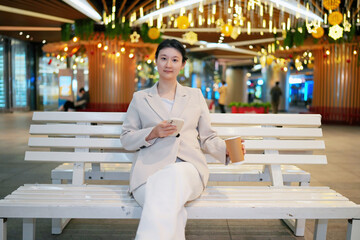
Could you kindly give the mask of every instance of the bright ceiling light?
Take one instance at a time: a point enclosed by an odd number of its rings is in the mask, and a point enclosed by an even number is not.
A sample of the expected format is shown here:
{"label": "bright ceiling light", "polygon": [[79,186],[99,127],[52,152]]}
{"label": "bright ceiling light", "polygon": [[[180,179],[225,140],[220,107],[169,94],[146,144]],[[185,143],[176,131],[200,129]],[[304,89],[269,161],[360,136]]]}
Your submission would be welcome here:
{"label": "bright ceiling light", "polygon": [[[280,6],[284,7],[284,11],[296,16],[298,14],[300,14],[301,17],[305,19],[312,20],[316,20],[322,22],[323,22],[323,19],[317,15],[312,12],[308,10],[303,6],[298,3],[297,1],[291,0],[265,0],[265,2],[270,2],[275,3],[275,6]],[[280,9],[281,8],[277,7],[278,8]]]}
{"label": "bright ceiling light", "polygon": [[63,1],[77,10],[90,18],[97,22],[100,22],[102,18],[96,10],[85,0],[63,0]]}
{"label": "bright ceiling light", "polygon": [[172,14],[173,11],[183,8],[187,8],[192,9],[196,7],[197,7],[199,2],[204,1],[202,0],[181,0],[183,1],[179,1],[172,5],[167,5],[169,6],[160,9],[144,16],[135,21],[134,24],[137,25],[141,24],[147,21],[148,19],[152,17],[154,19],[161,14],[162,14],[162,17],[165,17],[171,14]]}

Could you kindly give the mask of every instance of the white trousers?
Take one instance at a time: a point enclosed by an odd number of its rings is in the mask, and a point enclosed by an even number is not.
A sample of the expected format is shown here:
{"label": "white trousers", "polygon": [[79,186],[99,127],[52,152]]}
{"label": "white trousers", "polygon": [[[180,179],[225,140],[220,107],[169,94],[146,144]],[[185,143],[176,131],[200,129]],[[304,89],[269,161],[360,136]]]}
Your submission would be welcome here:
{"label": "white trousers", "polygon": [[191,163],[183,162],[176,162],[165,167],[149,177],[147,183],[136,189],[133,193],[135,199],[143,208],[142,214],[137,231],[135,240],[185,240],[185,228],[187,220],[187,213],[184,206],[186,202],[193,200],[200,196],[203,190],[202,182],[199,174],[197,170]]}

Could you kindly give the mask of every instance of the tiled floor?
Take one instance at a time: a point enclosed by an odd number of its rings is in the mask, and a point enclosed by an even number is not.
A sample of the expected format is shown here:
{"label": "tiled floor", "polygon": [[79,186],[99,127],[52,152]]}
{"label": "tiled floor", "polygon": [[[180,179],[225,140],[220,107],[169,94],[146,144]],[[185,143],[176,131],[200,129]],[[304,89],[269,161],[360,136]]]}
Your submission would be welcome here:
{"label": "tiled floor", "polygon": [[[329,165],[323,166],[299,166],[311,173],[311,186],[329,186],[360,205],[360,126],[323,125],[323,129]],[[14,113],[12,114],[0,114],[0,198],[4,197],[21,185],[28,183],[51,183],[50,172],[58,164],[24,162],[24,153],[27,148],[28,130],[32,113]],[[187,240],[220,240],[251,239],[256,240],[271,239],[275,240],[302,239],[312,239],[314,220],[307,220],[305,237],[294,237],[291,232],[282,221],[274,220],[258,220],[254,221],[242,220],[189,220],[186,231]],[[99,239],[133,239],[137,228],[138,220],[72,220],[61,235],[50,235],[51,221],[48,219],[39,219],[37,223],[36,233],[37,239],[43,240],[52,239],[82,239],[86,240]],[[345,239],[347,222],[343,220],[330,220],[328,228],[328,239]],[[22,222],[18,219],[8,219],[8,240],[22,239]]]}

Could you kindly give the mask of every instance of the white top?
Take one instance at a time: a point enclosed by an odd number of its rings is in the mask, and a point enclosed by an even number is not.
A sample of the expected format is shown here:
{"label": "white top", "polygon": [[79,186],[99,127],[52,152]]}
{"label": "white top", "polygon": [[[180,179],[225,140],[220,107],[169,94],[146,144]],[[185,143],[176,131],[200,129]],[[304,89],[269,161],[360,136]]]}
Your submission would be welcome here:
{"label": "white top", "polygon": [[170,100],[165,98],[161,98],[161,99],[169,113],[170,113],[174,104],[174,100]]}

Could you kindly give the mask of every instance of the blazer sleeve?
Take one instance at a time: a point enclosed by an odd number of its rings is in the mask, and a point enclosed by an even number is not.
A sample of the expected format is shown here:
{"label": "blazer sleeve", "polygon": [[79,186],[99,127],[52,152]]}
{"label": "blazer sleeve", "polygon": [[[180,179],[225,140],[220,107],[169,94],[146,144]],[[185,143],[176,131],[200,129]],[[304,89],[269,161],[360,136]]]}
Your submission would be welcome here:
{"label": "blazer sleeve", "polygon": [[226,157],[226,148],[225,141],[218,137],[216,131],[211,128],[211,123],[210,114],[205,100],[199,88],[198,94],[200,106],[201,108],[201,112],[198,124],[198,128],[200,144],[203,151],[212,155],[216,159],[225,164],[227,164]]}
{"label": "blazer sleeve", "polygon": [[154,141],[148,142],[144,139],[149,135],[153,128],[154,127],[143,128],[141,122],[138,106],[139,106],[141,99],[137,99],[136,93],[134,93],[133,98],[131,102],[127,111],[126,116],[122,128],[122,132],[120,136],[120,140],[123,146],[126,150],[133,151],[138,150],[142,148],[151,146]]}

